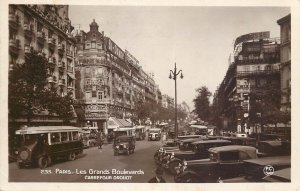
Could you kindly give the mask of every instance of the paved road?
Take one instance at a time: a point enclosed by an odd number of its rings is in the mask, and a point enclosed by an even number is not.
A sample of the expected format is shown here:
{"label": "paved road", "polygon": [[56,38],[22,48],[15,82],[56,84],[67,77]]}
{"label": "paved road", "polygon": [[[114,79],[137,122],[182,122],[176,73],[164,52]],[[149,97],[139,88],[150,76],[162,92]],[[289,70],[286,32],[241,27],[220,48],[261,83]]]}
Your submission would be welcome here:
{"label": "paved road", "polygon": [[[113,156],[112,144],[105,145],[100,150],[95,147],[85,149],[82,155],[79,155],[75,161],[58,161],[51,166],[43,170],[36,167],[28,167],[24,169],[18,169],[17,163],[9,163],[9,181],[14,182],[130,182],[135,182],[142,183],[146,182],[155,175],[156,166],[153,157],[154,152],[161,146],[161,142],[150,142],[145,140],[136,142],[136,149],[134,154],[127,156],[125,155]],[[135,174],[113,174],[113,169],[119,170],[119,173],[126,171],[136,171]],[[167,182],[173,182],[173,177],[167,172],[163,175]],[[89,179],[91,178],[98,178],[96,179]]]}

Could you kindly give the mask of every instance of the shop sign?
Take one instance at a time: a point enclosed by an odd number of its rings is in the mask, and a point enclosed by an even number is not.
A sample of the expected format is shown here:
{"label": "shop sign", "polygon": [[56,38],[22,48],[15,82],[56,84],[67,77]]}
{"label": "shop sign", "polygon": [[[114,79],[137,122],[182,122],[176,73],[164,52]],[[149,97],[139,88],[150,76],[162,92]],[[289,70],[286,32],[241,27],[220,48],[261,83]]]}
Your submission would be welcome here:
{"label": "shop sign", "polygon": [[234,47],[237,47],[235,46],[239,44],[239,43],[251,40],[256,40],[270,38],[270,31],[266,31],[262,32],[259,32],[251,33],[240,36],[235,40]]}

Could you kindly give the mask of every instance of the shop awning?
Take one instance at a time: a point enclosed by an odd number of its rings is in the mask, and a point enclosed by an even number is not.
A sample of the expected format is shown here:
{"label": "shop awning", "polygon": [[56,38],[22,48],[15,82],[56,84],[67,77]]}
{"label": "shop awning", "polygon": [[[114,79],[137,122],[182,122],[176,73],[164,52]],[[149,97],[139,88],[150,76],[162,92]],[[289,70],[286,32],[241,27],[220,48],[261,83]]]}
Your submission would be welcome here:
{"label": "shop awning", "polygon": [[128,122],[124,119],[119,119],[114,117],[110,117],[108,120],[107,124],[107,128],[110,129],[123,128],[127,128],[132,127],[131,123]]}

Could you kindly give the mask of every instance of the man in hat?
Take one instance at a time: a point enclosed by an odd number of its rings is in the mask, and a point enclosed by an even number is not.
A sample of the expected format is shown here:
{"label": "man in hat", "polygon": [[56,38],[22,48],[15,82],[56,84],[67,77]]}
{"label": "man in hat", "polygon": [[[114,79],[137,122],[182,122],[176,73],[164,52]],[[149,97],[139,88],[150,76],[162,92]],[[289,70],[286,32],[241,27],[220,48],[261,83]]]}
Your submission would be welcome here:
{"label": "man in hat", "polygon": [[159,166],[156,170],[156,176],[152,178],[147,182],[150,183],[166,183],[166,182],[162,177],[163,173],[163,169],[160,167]]}

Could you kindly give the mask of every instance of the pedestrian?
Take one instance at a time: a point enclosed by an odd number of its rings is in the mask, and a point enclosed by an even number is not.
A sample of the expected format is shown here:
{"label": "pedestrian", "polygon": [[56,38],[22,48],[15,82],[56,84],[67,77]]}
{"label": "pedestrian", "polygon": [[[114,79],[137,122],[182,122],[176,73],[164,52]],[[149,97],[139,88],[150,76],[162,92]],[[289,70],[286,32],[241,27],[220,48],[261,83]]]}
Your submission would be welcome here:
{"label": "pedestrian", "polygon": [[152,178],[147,182],[150,183],[165,183],[167,182],[163,179],[162,174],[163,176],[163,169],[162,167],[158,167],[156,170],[156,176]]}
{"label": "pedestrian", "polygon": [[100,131],[97,136],[97,141],[98,149],[102,149],[103,139],[102,134]]}

